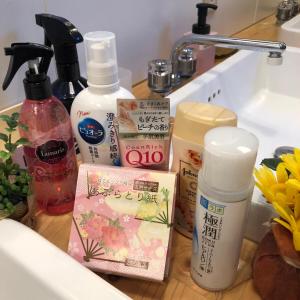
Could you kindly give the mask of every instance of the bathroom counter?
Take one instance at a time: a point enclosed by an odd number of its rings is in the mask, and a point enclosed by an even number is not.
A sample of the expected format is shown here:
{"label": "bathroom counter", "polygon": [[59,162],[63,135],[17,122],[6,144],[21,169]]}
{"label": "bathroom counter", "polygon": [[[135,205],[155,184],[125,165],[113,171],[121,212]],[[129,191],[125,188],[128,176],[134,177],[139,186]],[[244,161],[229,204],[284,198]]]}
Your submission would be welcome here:
{"label": "bathroom counter", "polygon": [[[221,292],[210,292],[200,288],[194,283],[189,274],[191,251],[191,240],[174,231],[172,253],[169,277],[164,283],[156,283],[134,279],[125,278],[114,276],[103,276],[108,281],[134,299],[207,299],[211,300],[216,299],[249,299],[254,300],[260,298],[254,289],[251,277],[251,264],[257,245],[250,241],[244,239],[241,255],[240,267],[237,278],[232,288]],[[42,214],[37,215],[37,231],[46,238],[66,252],[71,224],[71,213],[62,216],[53,217]],[[234,35],[237,37],[255,39],[264,39],[277,40],[278,26],[275,25],[275,17],[271,16],[248,28]],[[146,98],[150,95],[147,86],[147,82],[144,81],[133,88],[134,95],[140,98]]]}

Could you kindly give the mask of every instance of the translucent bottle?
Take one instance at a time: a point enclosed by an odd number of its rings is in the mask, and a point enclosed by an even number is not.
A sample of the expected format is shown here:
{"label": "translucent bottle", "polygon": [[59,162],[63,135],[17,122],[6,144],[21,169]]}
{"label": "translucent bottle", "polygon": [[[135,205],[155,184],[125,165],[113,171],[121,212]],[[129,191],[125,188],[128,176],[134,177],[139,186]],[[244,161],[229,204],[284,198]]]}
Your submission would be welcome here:
{"label": "translucent bottle", "polygon": [[29,143],[24,146],[24,152],[29,172],[32,177],[33,193],[39,207],[46,212],[50,214],[56,215],[68,212],[72,210],[74,205],[77,176],[77,163],[75,154],[74,143],[70,119],[66,109],[60,101],[52,95],[50,80],[46,74],[53,54],[52,50],[48,47],[43,45],[31,43],[13,43],[10,48],[5,48],[5,54],[11,56],[10,63],[6,76],[3,83],[3,90],[7,88],[21,66],[27,62],[28,66],[23,83],[26,97],[21,108],[20,117],[20,123],[27,126],[28,130],[20,129],[20,136],[28,139]]}
{"label": "translucent bottle", "polygon": [[77,164],[74,145],[74,141],[70,119],[66,109],[58,99],[52,96],[41,101],[26,99],[23,104],[20,115],[20,122],[27,125],[29,129],[28,131],[20,130],[20,135],[28,139],[31,144],[24,147],[24,152],[29,171],[33,178],[33,189],[36,201],[40,209],[51,215],[57,215],[72,211],[74,205],[77,175]]}
{"label": "translucent bottle", "polygon": [[231,286],[236,276],[237,270],[248,210],[252,196],[254,182],[252,174],[257,154],[258,140],[254,135],[242,129],[233,127],[219,127],[211,130],[206,134],[204,140],[203,167],[199,173],[194,232],[193,233],[193,250],[191,262],[191,277],[202,287],[211,290],[221,290]]}

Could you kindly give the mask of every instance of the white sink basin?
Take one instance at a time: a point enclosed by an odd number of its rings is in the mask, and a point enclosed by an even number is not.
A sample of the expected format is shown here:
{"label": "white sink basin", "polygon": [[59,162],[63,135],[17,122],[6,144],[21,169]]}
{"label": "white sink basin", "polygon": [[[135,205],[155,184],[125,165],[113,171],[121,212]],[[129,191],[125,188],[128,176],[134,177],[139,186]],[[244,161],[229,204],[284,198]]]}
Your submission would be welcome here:
{"label": "white sink basin", "polygon": [[[258,137],[260,144],[257,161],[257,167],[263,158],[272,157],[274,150],[279,146],[299,146],[300,112],[300,82],[299,77],[300,55],[300,49],[288,47],[283,56],[283,64],[279,66],[268,65],[266,58],[267,54],[249,51],[240,51],[225,61],[168,96],[171,100],[172,114],[175,114],[176,105],[182,101],[191,101],[208,102],[226,107],[237,113],[238,117],[238,126],[249,130]],[[273,213],[270,205],[265,205],[259,190],[255,188],[246,236],[256,241],[262,238],[267,229],[265,225],[261,225],[269,220]]]}
{"label": "white sink basin", "polygon": [[280,27],[279,34],[279,40],[285,42],[288,46],[299,47],[300,47],[300,15],[298,15],[286,22]]}
{"label": "white sink basin", "polygon": [[11,220],[2,220],[0,223],[0,299],[7,300],[92,300],[104,299],[119,300],[131,299],[95,274],[84,267],[72,258],[49,242],[38,234],[21,224]]}

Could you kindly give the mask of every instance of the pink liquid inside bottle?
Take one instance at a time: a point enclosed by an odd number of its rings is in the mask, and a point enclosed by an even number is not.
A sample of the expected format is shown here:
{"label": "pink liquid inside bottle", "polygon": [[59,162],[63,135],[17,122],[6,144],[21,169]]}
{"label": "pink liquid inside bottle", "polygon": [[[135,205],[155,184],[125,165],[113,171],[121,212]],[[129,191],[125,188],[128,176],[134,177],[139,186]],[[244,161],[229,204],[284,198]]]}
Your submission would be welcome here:
{"label": "pink liquid inside bottle", "polygon": [[58,215],[72,211],[74,204],[77,175],[77,164],[74,146],[74,142],[70,119],[66,110],[59,100],[52,96],[46,99],[40,100],[34,100],[26,99],[22,107],[20,117],[20,122],[29,126],[27,131],[20,129],[20,136],[28,139],[30,144],[24,147],[24,152],[29,171],[33,179],[33,191],[39,208],[51,215]]}

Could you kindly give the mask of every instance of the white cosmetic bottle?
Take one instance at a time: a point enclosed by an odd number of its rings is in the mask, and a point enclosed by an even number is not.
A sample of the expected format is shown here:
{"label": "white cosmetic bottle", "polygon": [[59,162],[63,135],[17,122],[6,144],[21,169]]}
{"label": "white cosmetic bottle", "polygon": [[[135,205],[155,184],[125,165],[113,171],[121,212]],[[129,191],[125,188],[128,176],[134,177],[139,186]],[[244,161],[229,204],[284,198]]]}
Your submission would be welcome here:
{"label": "white cosmetic bottle", "polygon": [[79,93],[72,104],[71,113],[72,126],[79,146],[82,157],[83,163],[90,163],[120,166],[120,158],[117,138],[113,124],[113,119],[116,113],[116,98],[134,99],[134,97],[129,91],[119,86],[118,70],[116,52],[115,34],[111,32],[98,31],[96,32],[90,32],[84,35],[84,42],[86,52],[88,87]]}
{"label": "white cosmetic bottle", "polygon": [[258,141],[254,135],[242,129],[233,127],[220,127],[208,131],[204,139],[203,166],[198,175],[198,188],[193,239],[193,250],[191,262],[191,275],[195,282],[202,287],[212,291],[227,289],[234,281],[236,276],[248,210],[251,201],[254,184],[253,175],[252,175],[257,153]]}

